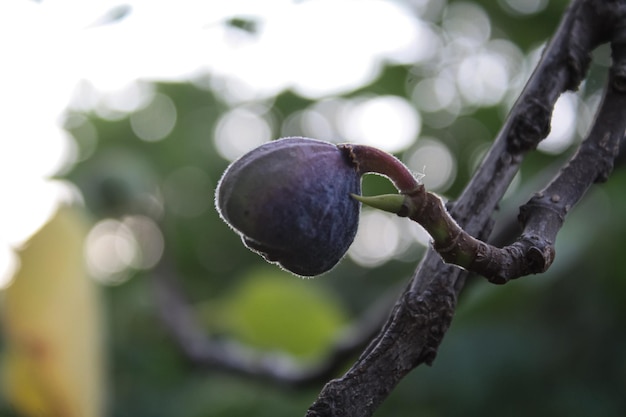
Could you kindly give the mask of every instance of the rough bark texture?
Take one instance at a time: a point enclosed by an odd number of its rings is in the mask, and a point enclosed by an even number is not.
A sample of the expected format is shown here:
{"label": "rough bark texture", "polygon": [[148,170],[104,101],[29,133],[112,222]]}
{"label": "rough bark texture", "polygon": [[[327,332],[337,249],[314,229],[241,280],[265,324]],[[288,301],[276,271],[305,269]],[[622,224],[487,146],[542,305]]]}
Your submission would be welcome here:
{"label": "rough bark texture", "polygon": [[[450,213],[465,231],[482,240],[489,235],[492,224],[491,215],[517,171],[525,153],[534,149],[548,133],[552,110],[557,99],[563,91],[576,89],[586,74],[592,50],[601,43],[611,42],[614,61],[602,104],[589,135],[571,161],[543,191],[538,193],[521,209],[520,220],[524,228],[523,236],[537,248],[527,262],[542,262],[552,245],[567,213],[593,183],[606,179],[611,170],[626,128],[626,29],[626,1],[575,0],[566,11],[562,21],[535,71],[514,107],[485,160],[458,200],[450,209]],[[454,314],[457,297],[465,282],[468,272],[443,263],[440,257],[433,249],[425,256],[381,331],[345,375],[328,383],[307,412],[307,417],[370,416],[404,376],[420,364],[432,362]]]}

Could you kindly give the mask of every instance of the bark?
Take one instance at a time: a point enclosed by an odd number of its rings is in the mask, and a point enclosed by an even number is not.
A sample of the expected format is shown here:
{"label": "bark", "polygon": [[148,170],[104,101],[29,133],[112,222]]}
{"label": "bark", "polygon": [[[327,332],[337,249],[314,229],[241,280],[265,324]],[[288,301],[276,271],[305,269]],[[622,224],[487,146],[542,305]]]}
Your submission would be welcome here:
{"label": "bark", "polygon": [[[585,76],[593,49],[602,43],[611,42],[613,61],[603,101],[592,128],[578,152],[545,189],[534,196],[519,212],[524,231],[521,238],[531,242],[534,249],[529,252],[528,262],[545,262],[566,215],[592,184],[606,179],[610,173],[626,128],[626,29],[626,1],[574,0],[565,13],[561,22],[536,69],[516,103],[487,156],[462,194],[448,211],[464,231],[481,240],[485,240],[492,228],[491,215],[519,168],[525,154],[534,149],[548,133],[552,110],[557,99],[564,91],[576,89]],[[307,412],[307,417],[370,417],[402,378],[420,364],[430,364],[435,358],[438,347],[453,317],[459,293],[469,272],[444,263],[435,250],[431,248],[425,256],[381,331],[345,375],[328,383]]]}
{"label": "bark", "polygon": [[[616,159],[626,162],[626,149],[622,146],[626,126],[626,1],[590,0],[573,0],[536,68],[484,160],[457,201],[444,207],[438,198],[419,187],[411,174],[407,174],[399,162],[378,164],[380,151],[370,148],[347,147],[357,161],[361,172],[376,172],[389,176],[400,191],[413,200],[413,212],[409,209],[403,214],[427,226],[436,241],[418,266],[411,280],[393,306],[390,314],[387,299],[367,312],[330,350],[326,359],[305,369],[286,358],[266,355],[237,344],[211,338],[205,334],[175,283],[175,273],[165,260],[155,270],[155,292],[163,322],[186,357],[196,365],[225,370],[291,387],[325,381],[356,352],[365,349],[349,370],[342,377],[328,382],[307,413],[307,417],[370,417],[404,376],[421,364],[431,364],[454,315],[459,294],[471,270],[481,274],[492,282],[502,284],[511,279],[547,270],[555,254],[554,241],[572,207],[581,199],[592,184],[606,180],[610,174]],[[519,220],[523,230],[513,244],[500,248],[485,244],[493,226],[492,215],[527,153],[533,150],[549,132],[551,117],[555,102],[564,91],[577,89],[584,77],[591,60],[591,53],[599,44],[611,43],[613,61],[602,101],[591,129],[576,153],[545,188],[520,207]],[[457,263],[465,268],[460,268],[445,262]]]}

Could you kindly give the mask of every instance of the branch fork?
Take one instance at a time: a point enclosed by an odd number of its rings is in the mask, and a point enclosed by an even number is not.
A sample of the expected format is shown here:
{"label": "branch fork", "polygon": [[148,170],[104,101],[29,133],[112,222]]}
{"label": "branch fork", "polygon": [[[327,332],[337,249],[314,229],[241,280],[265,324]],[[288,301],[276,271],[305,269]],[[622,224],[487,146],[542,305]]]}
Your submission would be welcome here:
{"label": "branch fork", "polygon": [[[446,220],[441,238],[435,233],[433,249],[427,252],[382,330],[347,373],[326,385],[308,411],[307,416],[325,417],[370,416],[405,375],[421,364],[431,362],[451,320],[458,295],[464,286],[469,272],[440,262],[448,257],[456,261],[461,253],[469,259],[458,262],[481,271],[489,279],[496,282],[547,269],[554,258],[554,242],[567,214],[593,183],[608,179],[626,131],[626,25],[625,1],[573,0],[537,66],[488,153],[463,192],[445,217],[457,222]],[[576,154],[552,181],[520,208],[519,220],[525,228],[516,242],[494,252],[485,242],[475,241],[474,235],[486,240],[491,230],[491,215],[519,168],[525,154],[533,150],[547,134],[552,110],[557,99],[564,91],[575,90],[586,75],[593,49],[605,42],[611,42],[613,59],[605,94],[590,132]],[[400,177],[392,179],[400,192],[399,198],[386,198],[384,203],[392,212],[405,214],[423,221],[429,208],[416,215],[424,201],[414,201],[412,183],[403,172]],[[427,324],[418,326],[412,312],[435,304],[442,297],[447,300],[446,311],[423,316]],[[455,224],[463,228],[461,234],[455,229]],[[434,233],[438,231],[434,224],[429,226]],[[434,203],[433,211],[443,210]],[[390,177],[389,172],[374,171]],[[494,259],[503,260],[496,265]],[[441,330],[433,333],[432,327]]]}
{"label": "branch fork", "polygon": [[[541,59],[485,158],[456,202],[447,210],[440,198],[429,192],[398,159],[380,150],[362,145],[339,145],[361,174],[374,173],[388,177],[400,193],[368,197],[353,195],[355,199],[372,206],[418,222],[430,233],[433,241],[404,291],[397,300],[381,330],[374,336],[377,321],[367,316],[355,327],[357,336],[350,343],[338,342],[328,362],[312,369],[283,369],[279,372],[272,361],[257,360],[251,364],[248,355],[241,356],[220,346],[208,338],[198,338],[202,331],[186,305],[163,279],[156,280],[164,321],[187,356],[196,364],[221,368],[291,386],[319,382],[334,374],[346,358],[368,340],[373,339],[349,370],[342,376],[327,383],[307,412],[307,417],[370,417],[400,381],[420,364],[431,364],[454,315],[456,304],[470,271],[481,274],[494,283],[501,284],[515,278],[548,270],[554,259],[556,237],[568,214],[593,183],[605,181],[611,172],[626,130],[626,1],[573,0]],[[584,78],[591,59],[591,51],[599,45],[611,42],[613,61],[603,99],[590,132],[570,161],[545,188],[534,195],[520,209],[518,219],[524,229],[515,242],[501,248],[486,243],[493,224],[491,216],[518,170],[526,154],[534,149],[547,134],[555,102],[564,91],[575,90]],[[161,271],[163,276],[171,276],[171,271]],[[380,308],[372,316],[380,318]]]}

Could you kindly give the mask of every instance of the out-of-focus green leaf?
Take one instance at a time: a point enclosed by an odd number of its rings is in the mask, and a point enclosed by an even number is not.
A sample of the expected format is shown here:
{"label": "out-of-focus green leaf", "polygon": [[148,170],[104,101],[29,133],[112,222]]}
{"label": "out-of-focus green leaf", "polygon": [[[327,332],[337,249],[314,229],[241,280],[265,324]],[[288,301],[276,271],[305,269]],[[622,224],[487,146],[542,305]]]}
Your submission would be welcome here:
{"label": "out-of-focus green leaf", "polygon": [[309,358],[324,352],[330,342],[346,321],[346,315],[337,299],[330,292],[308,280],[303,280],[274,268],[260,268],[252,270],[247,276],[237,279],[240,283],[226,299],[223,305],[222,316],[223,321],[228,324],[228,331],[245,342],[262,349],[284,351],[303,358]]}

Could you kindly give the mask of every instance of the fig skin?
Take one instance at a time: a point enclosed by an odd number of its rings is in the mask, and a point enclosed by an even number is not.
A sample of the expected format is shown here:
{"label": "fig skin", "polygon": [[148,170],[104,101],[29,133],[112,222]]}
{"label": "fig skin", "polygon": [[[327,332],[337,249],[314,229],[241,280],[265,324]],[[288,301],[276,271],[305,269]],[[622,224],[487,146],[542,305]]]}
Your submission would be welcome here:
{"label": "fig skin", "polygon": [[269,142],[251,151],[232,163],[223,174],[216,191],[216,207],[224,221],[240,235],[245,245],[268,260],[299,276],[316,276],[328,271],[340,261],[353,241],[358,227],[360,204],[350,194],[360,194],[360,175],[346,153],[333,144],[303,137],[291,137]]}

